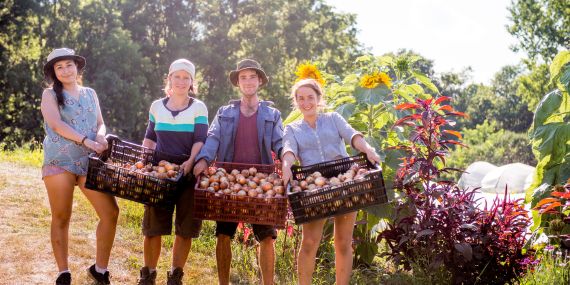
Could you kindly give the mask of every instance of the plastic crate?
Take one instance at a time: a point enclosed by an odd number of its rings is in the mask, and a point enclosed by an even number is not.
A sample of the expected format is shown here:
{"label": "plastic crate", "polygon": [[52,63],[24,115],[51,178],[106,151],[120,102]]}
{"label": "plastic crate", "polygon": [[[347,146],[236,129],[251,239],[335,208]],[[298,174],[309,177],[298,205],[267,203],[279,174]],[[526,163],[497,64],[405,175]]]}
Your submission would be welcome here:
{"label": "plastic crate", "polygon": [[[230,195],[219,193],[213,193],[204,189],[199,188],[200,177],[198,177],[196,184],[194,196],[195,214],[196,219],[230,222],[240,222],[264,225],[272,225],[278,228],[284,228],[287,220],[288,208],[287,199],[285,196],[278,198],[256,198],[245,196]],[[255,167],[260,172],[269,174],[275,172],[280,174],[280,170],[273,165],[244,164],[238,163],[217,162],[213,164],[217,168],[221,167],[229,171],[233,169],[241,170]]]}
{"label": "plastic crate", "polygon": [[145,174],[132,171],[128,169],[112,165],[105,162],[110,158],[115,162],[135,164],[138,160],[146,163],[151,162],[154,166],[161,160],[165,160],[173,163],[180,164],[189,158],[183,155],[173,155],[157,151],[129,142],[124,141],[115,136],[108,135],[107,140],[110,146],[106,151],[99,155],[89,155],[88,171],[86,182],[86,188],[151,206],[166,207],[171,207],[176,201],[184,181],[182,170],[176,177],[161,179]]}
{"label": "plastic crate", "polygon": [[[288,198],[293,214],[296,225],[320,219],[347,213],[355,211],[363,208],[382,203],[386,203],[388,200],[381,170],[371,170],[362,180],[346,182],[334,187],[329,186],[309,191],[304,191],[293,193],[288,190]],[[321,173],[324,177],[329,177],[336,176],[349,170],[352,165],[357,164],[361,167],[376,168],[367,159],[365,153],[354,156],[303,167],[297,166],[292,167],[293,178],[297,180],[303,180],[308,176],[317,171]]]}

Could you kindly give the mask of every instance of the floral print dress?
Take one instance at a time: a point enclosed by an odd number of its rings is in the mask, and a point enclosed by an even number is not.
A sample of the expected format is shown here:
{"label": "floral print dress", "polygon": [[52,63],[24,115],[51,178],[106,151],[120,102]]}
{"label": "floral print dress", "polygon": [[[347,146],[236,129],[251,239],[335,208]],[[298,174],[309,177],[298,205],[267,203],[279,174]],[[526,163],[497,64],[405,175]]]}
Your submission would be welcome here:
{"label": "floral print dress", "polygon": [[[61,169],[83,177],[87,174],[88,158],[90,151],[87,147],[68,139],[58,134],[44,122],[44,127],[46,134],[43,142],[44,158],[42,173],[43,177],[63,172],[56,170]],[[63,93],[65,105],[59,107],[61,119],[76,131],[94,141],[98,130],[97,125],[98,104],[97,104],[94,90],[86,87],[80,87],[79,96],[79,100],[73,97],[64,91]],[[50,93],[55,97],[55,92],[50,89]]]}

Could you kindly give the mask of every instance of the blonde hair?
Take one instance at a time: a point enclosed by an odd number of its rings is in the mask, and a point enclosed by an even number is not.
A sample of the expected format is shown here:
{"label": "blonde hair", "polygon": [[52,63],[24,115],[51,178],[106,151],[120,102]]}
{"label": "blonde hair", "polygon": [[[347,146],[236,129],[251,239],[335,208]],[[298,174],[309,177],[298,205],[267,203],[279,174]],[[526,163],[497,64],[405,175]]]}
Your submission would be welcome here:
{"label": "blonde hair", "polygon": [[[164,80],[164,87],[163,91],[164,91],[166,97],[170,97],[171,93],[171,88],[170,75],[167,75],[165,79]],[[191,76],[192,79],[192,83],[189,89],[189,95],[193,97],[197,94],[196,89],[197,91],[197,86],[194,84],[196,83],[195,79]]]}
{"label": "blonde hair", "polygon": [[293,85],[292,90],[290,95],[292,102],[293,107],[298,107],[296,101],[298,88],[299,89],[302,87],[308,87],[315,91],[318,100],[317,105],[320,112],[326,105],[324,98],[324,92],[322,86],[315,79],[311,78],[306,78],[308,79],[303,79],[297,82]]}

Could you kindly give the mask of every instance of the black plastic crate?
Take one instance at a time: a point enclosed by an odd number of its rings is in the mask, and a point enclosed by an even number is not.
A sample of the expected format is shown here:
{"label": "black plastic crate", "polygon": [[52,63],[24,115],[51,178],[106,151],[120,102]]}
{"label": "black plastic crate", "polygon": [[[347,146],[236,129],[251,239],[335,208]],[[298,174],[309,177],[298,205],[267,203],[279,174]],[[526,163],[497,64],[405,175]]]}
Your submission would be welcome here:
{"label": "black plastic crate", "polygon": [[135,172],[125,168],[106,163],[109,158],[115,162],[133,164],[142,160],[145,164],[149,162],[156,166],[160,160],[165,160],[174,163],[179,164],[188,159],[188,156],[180,155],[173,155],[157,151],[129,142],[124,141],[115,136],[110,135],[106,137],[110,147],[106,151],[99,155],[90,155],[86,183],[86,188],[151,206],[168,207],[174,205],[183,184],[183,173],[181,169],[175,178],[157,178],[146,174]]}
{"label": "black plastic crate", "polygon": [[[355,180],[343,183],[337,186],[329,186],[309,191],[304,191],[293,193],[288,191],[288,197],[295,221],[295,223],[300,224],[320,219],[347,213],[374,205],[388,202],[383,176],[380,169],[370,171],[362,180]],[[377,168],[367,160],[365,153],[359,155],[302,167],[298,166],[292,166],[293,179],[298,180],[303,180],[316,171],[320,172],[323,176],[329,178],[345,172],[354,164],[371,169]]]}

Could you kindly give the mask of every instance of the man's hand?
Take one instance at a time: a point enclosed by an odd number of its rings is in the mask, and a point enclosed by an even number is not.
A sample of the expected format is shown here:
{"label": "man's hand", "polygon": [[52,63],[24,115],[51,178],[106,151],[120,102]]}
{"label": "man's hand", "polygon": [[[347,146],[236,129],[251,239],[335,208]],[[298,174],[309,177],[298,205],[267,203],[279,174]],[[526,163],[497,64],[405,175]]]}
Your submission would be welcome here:
{"label": "man's hand", "polygon": [[207,170],[208,166],[208,164],[206,160],[205,159],[201,159],[195,164],[194,168],[193,173],[195,177],[197,177],[202,173],[203,173]]}
{"label": "man's hand", "polygon": [[194,161],[191,159],[186,160],[188,161],[183,162],[180,166],[180,167],[183,171],[184,176],[187,176],[190,171],[191,171],[194,164]]}

